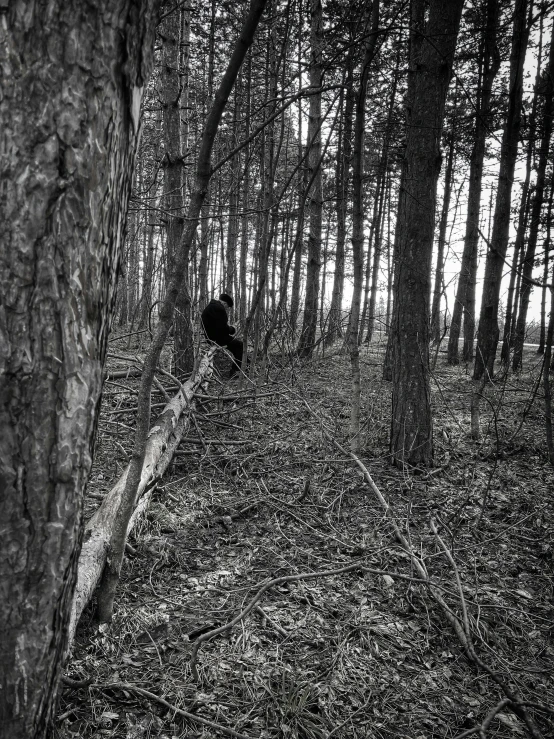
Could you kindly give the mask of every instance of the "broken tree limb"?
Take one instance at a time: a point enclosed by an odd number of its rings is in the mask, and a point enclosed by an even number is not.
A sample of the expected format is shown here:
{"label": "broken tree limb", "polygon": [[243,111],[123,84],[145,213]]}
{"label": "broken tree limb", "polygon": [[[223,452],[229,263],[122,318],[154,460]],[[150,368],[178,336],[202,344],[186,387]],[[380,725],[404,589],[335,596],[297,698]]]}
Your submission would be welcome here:
{"label": "broken tree limb", "polygon": [[[210,377],[214,350],[210,349],[202,358],[197,372],[187,381],[165,407],[150,430],[146,446],[146,454],[137,497],[138,503],[134,513],[129,522],[128,533],[131,531],[141,512],[146,508],[154,488],[168,466],[184,432],[190,423],[190,411],[193,407],[195,391]],[[84,608],[90,599],[99,581],[105,564],[114,521],[126,483],[129,467],[128,466],[85,527],[84,541],[79,559],[77,583],[72,605],[69,627],[68,651],[72,644],[77,624]]]}
{"label": "broken tree limb", "polygon": [[188,292],[187,272],[190,252],[196,233],[211,176],[211,156],[215,138],[225,107],[244,59],[253,39],[267,0],[251,0],[249,10],[205,122],[198,150],[195,183],[192,188],[186,218],[186,224],[173,268],[168,276],[165,295],[159,314],[159,320],[146,356],[137,399],[137,412],[134,449],[131,458],[125,484],[109,544],[109,550],[98,591],[98,617],[101,623],[109,623],[113,616],[113,606],[124,553],[127,529],[139,488],[145,456],[150,412],[149,402],[154,372],[172,324],[178,298],[182,291]]}

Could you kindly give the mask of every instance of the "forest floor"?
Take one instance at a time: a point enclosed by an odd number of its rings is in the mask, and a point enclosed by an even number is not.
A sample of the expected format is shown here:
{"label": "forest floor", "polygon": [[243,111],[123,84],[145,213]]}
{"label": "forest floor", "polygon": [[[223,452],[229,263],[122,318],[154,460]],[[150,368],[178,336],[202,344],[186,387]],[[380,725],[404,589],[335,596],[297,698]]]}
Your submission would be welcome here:
{"label": "forest floor", "polygon": [[[203,401],[169,471],[131,537],[112,625],[98,630],[89,607],[82,619],[66,675],[75,680],[93,680],[86,688],[62,687],[54,735],[60,739],[99,737],[126,739],[244,736],[271,739],[411,739],[531,736],[526,726],[503,701],[507,689],[524,701],[544,737],[554,737],[554,475],[546,454],[540,359],[529,350],[524,372],[488,388],[482,410],[482,441],[469,438],[471,381],[466,366],[448,367],[440,354],[433,378],[436,467],[419,475],[392,468],[387,455],[391,385],[381,379],[383,345],[373,345],[362,353],[362,447],[359,456],[391,508],[388,516],[352,457],[340,451],[322,430],[347,447],[350,399],[349,360],[339,353],[329,353],[308,363],[279,367],[276,361],[257,395],[233,381],[211,380],[208,393],[221,399]],[[129,377],[106,385],[96,455],[87,501],[89,515],[121,473],[132,445],[133,405],[136,381]],[[463,608],[480,666],[470,663],[453,628],[394,536],[392,516],[453,613],[462,620]],[[271,579],[299,575],[266,588],[248,614],[229,629],[208,639],[206,634],[236,618]],[[197,680],[191,665],[193,644],[203,637],[195,661]],[[440,539],[431,532],[430,519],[435,519]]]}

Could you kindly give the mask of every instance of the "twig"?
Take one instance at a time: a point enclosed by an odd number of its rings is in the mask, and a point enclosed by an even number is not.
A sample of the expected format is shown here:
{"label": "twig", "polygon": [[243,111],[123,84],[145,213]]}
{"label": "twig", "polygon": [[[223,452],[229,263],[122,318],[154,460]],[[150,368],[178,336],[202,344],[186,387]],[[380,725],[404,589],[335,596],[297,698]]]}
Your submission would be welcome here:
{"label": "twig", "polygon": [[165,398],[167,402],[171,402],[171,398],[170,396],[167,392],[158,378],[154,376],[153,379],[154,384],[156,385]]}
{"label": "twig", "polygon": [[510,703],[509,699],[504,699],[493,707],[480,725],[475,726],[457,735],[454,739],[464,739],[475,734],[479,733],[481,739],[486,739],[486,732],[493,720],[502,709]]}
{"label": "twig", "polygon": [[261,606],[256,605],[254,610],[260,614],[262,618],[270,624],[275,631],[285,638],[286,638],[290,635],[281,627],[265,612]]}
{"label": "twig", "polygon": [[83,688],[88,687],[93,684],[94,680],[93,678],[87,678],[80,680],[76,680],[68,677],[62,674],[61,680],[62,684],[73,689],[79,689]]}
{"label": "twig", "polygon": [[241,400],[247,400],[252,399],[257,400],[262,398],[271,397],[275,395],[281,395],[281,392],[275,391],[276,392],[256,394],[256,393],[245,394],[225,395],[217,396],[201,394],[196,394],[196,397],[201,400],[227,402]]}
{"label": "twig", "polygon": [[125,691],[133,692],[137,694],[159,703],[175,713],[195,722],[208,726],[217,731],[239,739],[252,739],[249,736],[238,732],[234,730],[179,708],[165,700],[165,699],[149,691],[132,684],[126,683],[108,683],[104,684],[98,683],[94,683],[90,686],[102,690],[111,690],[115,689]]}
{"label": "twig", "polygon": [[235,520],[240,518],[251,510],[257,507],[263,501],[255,501],[248,505],[237,512],[231,514],[219,516],[215,517],[212,521],[215,523],[225,523],[228,519]]}
{"label": "twig", "polygon": [[468,643],[472,648],[471,634],[464,593],[458,569],[450,551],[440,536],[436,527],[435,521],[431,519],[430,526],[435,538],[444,552],[451,565],[455,575],[462,611],[462,616],[464,629]]}

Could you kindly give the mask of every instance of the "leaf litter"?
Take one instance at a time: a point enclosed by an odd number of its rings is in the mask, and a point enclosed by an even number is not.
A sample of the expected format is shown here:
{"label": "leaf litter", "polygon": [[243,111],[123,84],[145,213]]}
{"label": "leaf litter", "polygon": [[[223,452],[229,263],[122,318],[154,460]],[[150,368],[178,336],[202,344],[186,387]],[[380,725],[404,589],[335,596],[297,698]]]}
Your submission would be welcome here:
{"label": "leaf litter", "polygon": [[[321,425],[347,447],[350,399],[348,358],[336,352],[294,368],[294,375],[275,364],[257,399],[234,383],[215,383],[209,392],[216,400],[202,400],[195,422],[130,542],[112,625],[98,630],[90,607],[82,617],[67,676],[93,679],[87,687],[63,689],[52,734],[60,739],[103,737],[122,739],[226,736],[228,731],[247,737],[296,739],[357,738],[423,739],[471,736],[493,710],[486,737],[530,736],[524,723],[508,707],[496,710],[504,695],[496,682],[467,659],[453,630],[419,580],[374,495],[350,457],[346,457],[322,434]],[[470,385],[464,367],[437,366],[433,394],[437,467],[419,475],[391,467],[387,456],[390,386],[381,379],[382,348],[373,346],[362,355],[362,459],[388,502],[413,551],[419,554],[453,612],[461,615],[462,605],[452,569],[430,530],[429,519],[435,518],[458,569],[473,641],[480,657],[523,699],[544,737],[554,736],[552,717],[553,674],[553,474],[545,453],[542,400],[536,399],[514,439],[539,370],[529,361],[521,376],[487,390],[490,403],[482,410],[483,440],[469,439]],[[107,391],[102,410],[99,440],[87,505],[90,513],[120,474],[132,443],[132,434],[104,424],[105,418],[132,427],[133,377]],[[235,618],[268,580],[350,567],[342,574],[285,582],[266,591],[241,622],[212,638],[205,638]],[[197,653],[197,682],[191,663],[194,642],[204,639]],[[220,399],[230,394],[246,397],[227,404]],[[384,574],[363,572],[362,565]]]}

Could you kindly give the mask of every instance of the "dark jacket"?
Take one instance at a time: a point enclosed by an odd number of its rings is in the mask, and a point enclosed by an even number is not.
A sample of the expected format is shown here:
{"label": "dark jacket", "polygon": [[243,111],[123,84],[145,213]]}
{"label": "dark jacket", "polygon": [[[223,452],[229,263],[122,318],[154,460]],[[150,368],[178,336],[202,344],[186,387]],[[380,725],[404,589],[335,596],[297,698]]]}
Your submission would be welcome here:
{"label": "dark jacket", "polygon": [[224,307],[219,300],[212,299],[203,311],[201,315],[201,319],[205,333],[208,339],[216,343],[221,346],[225,346],[230,342],[235,331],[234,327],[229,326],[227,313]]}

